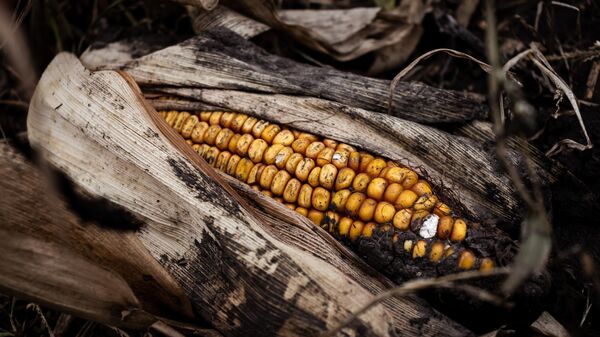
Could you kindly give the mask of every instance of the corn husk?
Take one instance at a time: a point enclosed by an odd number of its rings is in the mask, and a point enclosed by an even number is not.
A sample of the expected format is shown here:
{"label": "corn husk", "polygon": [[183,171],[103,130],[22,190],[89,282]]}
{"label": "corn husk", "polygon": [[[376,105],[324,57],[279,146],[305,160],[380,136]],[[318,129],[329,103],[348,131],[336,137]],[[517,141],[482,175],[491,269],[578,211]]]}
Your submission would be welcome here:
{"label": "corn husk", "polygon": [[[351,262],[345,267],[354,273],[341,270],[327,260],[328,255],[341,253],[334,249],[326,249],[321,236],[308,234],[302,238],[308,242],[302,249],[288,241],[277,237],[267,224],[278,223],[289,228],[299,228],[276,217],[268,219],[252,207],[186,145],[180,137],[164,123],[144,99],[132,79],[123,73],[108,71],[89,72],[70,54],[59,54],[42,76],[31,103],[28,119],[28,136],[33,147],[41,152],[47,161],[64,172],[88,194],[105,198],[128,210],[144,221],[135,234],[142,244],[179,284],[202,318],[226,336],[253,335],[313,335],[330,329],[370,299],[387,284],[381,280],[367,274]],[[408,335],[430,335],[442,330],[449,335],[463,335],[465,330],[413,298],[405,298],[371,310],[343,331],[352,334],[387,336],[396,328]],[[425,320],[425,324],[410,324],[415,320]]]}

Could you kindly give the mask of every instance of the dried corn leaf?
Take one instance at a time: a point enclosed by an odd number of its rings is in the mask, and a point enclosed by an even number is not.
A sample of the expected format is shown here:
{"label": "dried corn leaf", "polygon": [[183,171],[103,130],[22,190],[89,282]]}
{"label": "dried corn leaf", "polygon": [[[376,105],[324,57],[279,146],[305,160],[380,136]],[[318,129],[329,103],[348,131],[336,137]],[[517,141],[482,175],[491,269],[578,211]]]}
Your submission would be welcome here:
{"label": "dried corn leaf", "polygon": [[[288,10],[278,11],[274,1],[263,1],[259,3],[251,1],[223,1],[227,7],[285,33],[298,42],[312,49],[328,55],[339,61],[350,61],[371,52],[376,52],[391,57],[390,52],[403,46],[405,50],[402,54],[396,56],[396,63],[389,62],[387,66],[394,66],[405,60],[412,51],[421,35],[420,24],[425,12],[429,10],[428,6],[416,1],[404,1],[394,10],[383,10],[377,7],[373,8],[360,8],[332,10]],[[380,63],[379,68],[385,69]]]}
{"label": "dried corn leaf", "polygon": [[270,27],[231,10],[223,6],[217,6],[216,8],[210,11],[193,11],[189,14],[192,18],[192,23],[195,32],[199,34],[204,31],[216,27],[222,27],[230,30],[247,39],[258,35],[270,29]]}
{"label": "dried corn leaf", "polygon": [[[263,228],[261,216],[253,211],[237,194],[227,187],[210,167],[198,158],[172,130],[154,114],[150,114],[139,93],[132,89],[133,82],[124,80],[119,74],[107,71],[88,73],[73,56],[60,53],[44,73],[33,99],[28,120],[30,142],[43,152],[50,162],[64,171],[89,193],[105,197],[143,217],[147,224],[138,231],[138,236],[155,257],[166,267],[182,286],[204,319],[212,323],[225,335],[246,335],[249,331],[264,335],[302,335],[318,333],[330,328],[371,298],[371,294],[358,283],[321,259],[277,240]],[[359,329],[363,335],[387,335],[393,330],[393,320],[382,307],[378,307],[359,319],[350,329]],[[411,331],[410,317],[420,316],[416,305],[405,311],[399,327]],[[447,320],[438,317],[427,325],[441,328]]]}
{"label": "dried corn leaf", "polygon": [[90,261],[82,258],[68,249],[21,234],[1,229],[0,238],[3,243],[0,247],[0,271],[0,288],[3,292],[27,299],[88,319],[111,325],[128,328],[143,329],[148,327],[156,321],[155,317],[141,310],[139,302],[126,282],[116,273],[96,265]]}
{"label": "dried corn leaf", "polygon": [[0,190],[3,197],[0,200],[0,228],[11,232],[24,234],[32,238],[56,244],[104,268],[109,268],[118,274],[130,285],[141,304],[142,309],[153,314],[180,320],[193,318],[191,306],[179,286],[151,255],[136,236],[131,226],[122,215],[111,210],[106,203],[89,203],[86,208],[79,206],[79,210],[88,213],[84,216],[100,218],[112,228],[107,228],[89,221],[82,221],[72,210],[76,201],[67,202],[58,191],[66,191],[70,193],[71,186],[49,169],[39,169],[6,143],[0,143],[0,156],[5,162],[0,168]]}
{"label": "dried corn leaf", "polygon": [[[215,29],[177,45],[156,52],[130,62],[122,66],[142,86],[160,85],[165,86],[226,89],[317,97],[377,112],[388,112],[389,81],[369,78],[332,69],[319,68],[300,64],[284,58],[268,54],[263,50],[230,31],[222,29]],[[396,87],[391,115],[423,123],[435,123],[462,122],[484,116],[488,113],[481,95],[439,89],[416,83],[401,82]],[[115,68],[114,65],[85,63],[92,68]]]}

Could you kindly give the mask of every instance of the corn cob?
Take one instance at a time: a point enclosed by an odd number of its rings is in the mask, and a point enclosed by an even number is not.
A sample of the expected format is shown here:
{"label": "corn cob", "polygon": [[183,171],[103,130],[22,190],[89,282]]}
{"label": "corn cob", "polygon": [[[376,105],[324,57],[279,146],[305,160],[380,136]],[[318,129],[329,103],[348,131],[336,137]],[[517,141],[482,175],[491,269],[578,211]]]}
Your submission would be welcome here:
{"label": "corn cob", "polygon": [[396,254],[415,260],[426,260],[433,264],[451,263],[454,270],[468,270],[478,268],[484,271],[492,269],[496,263],[491,257],[476,256],[475,252],[465,247],[463,243],[471,229],[465,220],[456,216],[450,207],[438,199],[429,183],[412,170],[396,163],[356,149],[352,146],[284,127],[240,113],[226,112],[201,112],[197,114],[175,111],[160,111],[167,123],[185,138],[187,143],[212,166],[248,184],[254,189],[286,205],[328,231],[339,239],[355,246],[360,243],[368,250],[374,239],[389,238]]}

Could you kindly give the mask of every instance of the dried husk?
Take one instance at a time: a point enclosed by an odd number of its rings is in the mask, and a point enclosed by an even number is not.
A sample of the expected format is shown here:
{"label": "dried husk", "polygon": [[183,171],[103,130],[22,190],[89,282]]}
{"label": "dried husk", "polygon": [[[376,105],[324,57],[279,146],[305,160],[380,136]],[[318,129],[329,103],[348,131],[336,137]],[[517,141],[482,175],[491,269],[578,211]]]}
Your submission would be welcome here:
{"label": "dried husk", "polygon": [[[86,67],[93,69],[123,69],[133,76],[137,83],[144,87],[166,86],[173,87],[208,88],[234,90],[263,93],[319,97],[328,100],[376,112],[387,113],[390,81],[365,77],[329,68],[319,68],[298,63],[285,58],[269,54],[244,38],[226,29],[216,28],[205,31],[202,35],[121,65],[88,62],[102,59],[99,55],[112,53],[111,48],[89,51],[84,59]],[[417,83],[400,82],[394,92],[393,105],[389,114],[421,123],[454,123],[467,121],[487,114],[487,108],[481,95],[440,89]]]}
{"label": "dried husk", "polygon": [[[112,227],[108,228],[90,220],[82,220],[80,215],[74,213],[75,205],[73,200],[67,200],[61,192],[72,188],[58,173],[43,165],[38,167],[7,143],[1,142],[0,147],[0,157],[4,161],[0,168],[0,190],[3,196],[0,200],[0,229],[16,235],[21,234],[32,239],[54,244],[67,250],[74,256],[89,260],[91,264],[106,268],[122,277],[133,290],[140,303],[140,308],[155,315],[180,320],[189,320],[194,316],[189,302],[179,285],[175,281],[159,264],[138,239],[121,212],[112,213],[109,205],[94,201],[77,210],[86,212],[85,216],[98,218]],[[39,292],[45,303],[51,302],[44,297],[55,296],[62,291],[51,290]],[[120,285],[103,284],[100,287],[113,287],[116,293]],[[70,273],[60,273],[62,278],[68,278]],[[12,235],[2,242],[13,241]],[[3,268],[4,275],[10,276],[8,270]],[[86,275],[85,269],[76,271]],[[63,293],[71,293],[68,286]],[[75,279],[70,283],[81,283]],[[100,289],[97,296],[103,296]],[[95,313],[100,318],[102,313]],[[79,311],[90,311],[83,308]],[[79,207],[82,199],[78,199]]]}
{"label": "dried husk", "polygon": [[[33,147],[40,150],[50,163],[63,171],[89,194],[106,198],[144,219],[144,226],[135,233],[142,243],[179,283],[203,319],[209,322],[226,336],[251,335],[300,335],[315,334],[329,329],[370,299],[372,295],[363,285],[319,257],[314,249],[307,252],[276,238],[265,227],[269,221],[251,207],[238,195],[168,127],[143,99],[134,83],[128,76],[110,71],[88,72],[71,54],[59,54],[50,65],[42,77],[30,106],[28,121],[28,136]],[[412,300],[395,301],[399,309],[393,318],[381,305],[359,318],[346,332],[359,331],[361,335],[383,336],[392,333],[394,326],[408,335],[430,335],[442,329],[452,336],[469,333],[446,318]],[[365,275],[372,289],[381,289],[383,283]],[[427,317],[426,323],[416,326],[410,321]],[[323,240],[316,236],[305,236],[308,241]]]}

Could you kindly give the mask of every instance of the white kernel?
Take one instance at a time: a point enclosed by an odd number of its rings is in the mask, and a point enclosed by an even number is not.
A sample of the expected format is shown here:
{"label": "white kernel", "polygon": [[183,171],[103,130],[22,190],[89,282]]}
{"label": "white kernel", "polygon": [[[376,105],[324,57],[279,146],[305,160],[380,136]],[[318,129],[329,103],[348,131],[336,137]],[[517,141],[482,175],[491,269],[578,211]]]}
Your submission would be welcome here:
{"label": "white kernel", "polygon": [[437,228],[439,220],[439,216],[438,216],[434,214],[429,214],[426,218],[421,227],[419,230],[419,235],[423,237],[424,238],[431,238],[435,236],[437,231]]}

